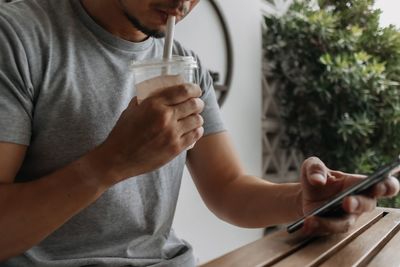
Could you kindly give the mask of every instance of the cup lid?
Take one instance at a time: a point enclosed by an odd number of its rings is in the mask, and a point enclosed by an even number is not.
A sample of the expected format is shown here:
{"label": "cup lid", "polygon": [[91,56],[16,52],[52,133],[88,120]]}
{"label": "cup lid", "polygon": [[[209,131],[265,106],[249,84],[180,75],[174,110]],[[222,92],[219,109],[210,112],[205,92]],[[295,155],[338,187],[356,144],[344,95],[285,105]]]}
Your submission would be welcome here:
{"label": "cup lid", "polygon": [[148,59],[140,61],[132,61],[131,66],[133,69],[138,68],[149,68],[160,67],[177,66],[177,65],[194,68],[197,68],[198,66],[197,62],[194,57],[190,56],[172,56],[171,59],[155,58]]}

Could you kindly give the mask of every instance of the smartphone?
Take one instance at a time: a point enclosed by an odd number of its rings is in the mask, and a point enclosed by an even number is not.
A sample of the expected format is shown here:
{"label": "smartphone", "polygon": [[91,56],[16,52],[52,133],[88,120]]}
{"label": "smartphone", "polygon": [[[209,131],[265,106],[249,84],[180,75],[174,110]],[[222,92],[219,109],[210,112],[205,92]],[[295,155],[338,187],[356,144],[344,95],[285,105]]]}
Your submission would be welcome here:
{"label": "smartphone", "polygon": [[287,227],[287,232],[292,233],[300,229],[303,225],[306,218],[310,216],[331,217],[337,217],[346,213],[342,208],[342,202],[345,197],[352,195],[357,195],[365,193],[366,190],[377,183],[386,178],[393,173],[396,169],[400,168],[400,155],[396,160],[380,168],[372,174],[367,177],[354,185],[341,192],[321,206],[313,210],[300,219],[295,222],[291,224]]}

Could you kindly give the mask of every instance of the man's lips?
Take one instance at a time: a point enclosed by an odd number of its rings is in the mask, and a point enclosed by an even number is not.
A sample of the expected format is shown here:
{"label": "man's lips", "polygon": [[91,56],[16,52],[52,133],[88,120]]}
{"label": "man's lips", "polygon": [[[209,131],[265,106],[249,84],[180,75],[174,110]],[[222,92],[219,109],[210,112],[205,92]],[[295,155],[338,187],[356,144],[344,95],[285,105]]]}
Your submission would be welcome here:
{"label": "man's lips", "polygon": [[153,7],[157,12],[162,21],[166,23],[168,18],[168,16],[173,16],[177,17],[177,20],[179,20],[185,16],[188,12],[190,8],[190,2],[186,0],[183,4],[177,5],[154,5]]}
{"label": "man's lips", "polygon": [[176,9],[156,9],[156,13],[157,12],[160,19],[163,24],[166,24],[169,16],[176,16],[178,21],[183,15],[181,11]]}
{"label": "man's lips", "polygon": [[164,13],[168,16],[182,16],[183,14],[182,10],[178,9],[158,9],[158,11]]}

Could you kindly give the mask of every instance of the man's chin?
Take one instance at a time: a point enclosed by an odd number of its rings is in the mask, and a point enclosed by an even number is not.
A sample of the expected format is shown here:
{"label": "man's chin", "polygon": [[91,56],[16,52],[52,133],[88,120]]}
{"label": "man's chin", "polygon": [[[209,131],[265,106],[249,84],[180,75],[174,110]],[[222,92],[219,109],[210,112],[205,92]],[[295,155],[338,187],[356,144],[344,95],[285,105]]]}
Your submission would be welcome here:
{"label": "man's chin", "polygon": [[145,27],[144,28],[141,24],[141,28],[139,30],[146,35],[150,37],[156,38],[158,39],[160,38],[164,38],[166,36],[165,29],[153,29]]}
{"label": "man's chin", "polygon": [[140,21],[135,17],[130,15],[126,12],[124,13],[126,17],[131,23],[134,27],[146,35],[151,37],[158,38],[164,38],[165,36],[165,29],[162,29],[165,27],[160,27],[160,29],[153,29],[144,25],[145,24],[140,23]]}
{"label": "man's chin", "polygon": [[144,32],[145,34],[151,37],[156,38],[158,39],[166,37],[165,36],[165,32],[157,31],[152,31],[148,32]]}
{"label": "man's chin", "polygon": [[143,25],[141,31],[145,34],[151,37],[158,38],[164,38],[166,35],[166,26],[164,25],[158,25],[160,26],[155,26],[143,27]]}

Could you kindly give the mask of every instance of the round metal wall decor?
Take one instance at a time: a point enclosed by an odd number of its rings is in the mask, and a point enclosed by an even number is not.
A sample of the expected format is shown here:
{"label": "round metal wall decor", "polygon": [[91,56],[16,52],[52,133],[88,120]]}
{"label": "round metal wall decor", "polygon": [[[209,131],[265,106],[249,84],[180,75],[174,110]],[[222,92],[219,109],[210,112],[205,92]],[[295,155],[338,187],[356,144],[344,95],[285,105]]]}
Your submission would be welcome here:
{"label": "round metal wall decor", "polygon": [[221,9],[215,0],[209,0],[212,7],[215,11],[217,15],[223,31],[225,43],[226,63],[226,71],[224,80],[220,84],[219,78],[219,74],[216,72],[210,72],[214,80],[214,87],[217,93],[218,101],[219,105],[222,106],[226,99],[228,95],[231,85],[233,73],[233,66],[234,62],[233,57],[233,50],[232,39],[228,27],[227,22],[223,14]]}

